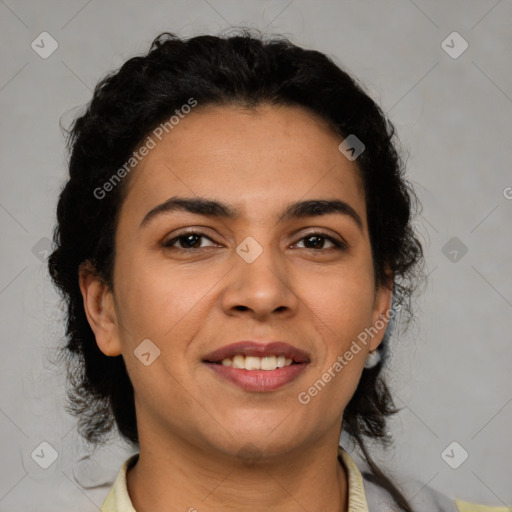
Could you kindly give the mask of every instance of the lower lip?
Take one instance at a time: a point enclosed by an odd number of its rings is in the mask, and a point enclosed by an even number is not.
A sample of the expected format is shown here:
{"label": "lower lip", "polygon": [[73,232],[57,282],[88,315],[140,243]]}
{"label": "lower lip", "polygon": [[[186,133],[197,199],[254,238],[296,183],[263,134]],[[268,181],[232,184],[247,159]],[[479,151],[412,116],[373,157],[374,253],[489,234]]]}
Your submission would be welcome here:
{"label": "lower lip", "polygon": [[257,392],[268,392],[276,390],[296,379],[306,369],[307,363],[300,363],[273,370],[253,370],[237,369],[219,364],[209,363],[205,363],[222,378],[231,382],[246,391]]}

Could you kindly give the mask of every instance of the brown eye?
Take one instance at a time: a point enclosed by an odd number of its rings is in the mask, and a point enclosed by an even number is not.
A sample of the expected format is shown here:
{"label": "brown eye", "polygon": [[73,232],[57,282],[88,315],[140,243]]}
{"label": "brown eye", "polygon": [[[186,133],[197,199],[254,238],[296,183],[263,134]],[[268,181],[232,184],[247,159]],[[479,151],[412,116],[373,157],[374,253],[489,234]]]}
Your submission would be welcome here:
{"label": "brown eye", "polygon": [[213,241],[203,233],[199,232],[187,232],[179,235],[163,243],[163,246],[167,248],[174,247],[177,241],[182,246],[176,248],[184,250],[190,249],[193,250],[204,248],[206,246],[201,246],[201,239],[205,239]]}
{"label": "brown eye", "polygon": [[325,240],[333,244],[333,247],[327,247],[327,249],[333,248],[342,249],[346,248],[345,244],[333,238],[322,233],[311,233],[300,239],[300,241],[307,241],[304,248],[309,249],[318,250],[325,249]]}
{"label": "brown eye", "polygon": [[[176,248],[182,250],[196,250],[214,246],[214,244],[212,239],[201,232],[186,232],[174,237],[171,239],[163,243],[164,248]],[[301,241],[305,241],[305,247],[299,247],[301,248],[310,249],[318,252],[322,250],[333,249],[346,249],[346,244],[332,237],[322,233],[311,233],[299,239]],[[201,239],[209,240],[213,245],[201,245]],[[326,242],[332,243],[332,247],[325,247]]]}

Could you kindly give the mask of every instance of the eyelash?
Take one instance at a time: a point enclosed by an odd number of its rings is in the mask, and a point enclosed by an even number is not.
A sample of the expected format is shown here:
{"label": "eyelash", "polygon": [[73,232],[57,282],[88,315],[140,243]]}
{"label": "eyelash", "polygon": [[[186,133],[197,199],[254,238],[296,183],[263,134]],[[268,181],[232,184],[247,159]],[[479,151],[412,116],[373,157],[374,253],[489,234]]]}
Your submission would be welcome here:
{"label": "eyelash", "polygon": [[[173,247],[174,243],[187,236],[194,235],[198,235],[202,238],[206,238],[210,241],[216,243],[211,238],[204,233],[199,231],[191,231],[182,233],[175,237],[167,241],[162,244],[164,248],[175,248],[184,251],[196,251],[207,248],[206,247],[194,248],[189,248]],[[347,246],[345,243],[338,240],[328,235],[321,232],[312,232],[305,235],[298,240],[301,241],[310,237],[316,236],[329,241],[334,245],[334,247],[325,249],[309,249],[315,252],[321,252],[330,249],[342,250],[346,250]]]}

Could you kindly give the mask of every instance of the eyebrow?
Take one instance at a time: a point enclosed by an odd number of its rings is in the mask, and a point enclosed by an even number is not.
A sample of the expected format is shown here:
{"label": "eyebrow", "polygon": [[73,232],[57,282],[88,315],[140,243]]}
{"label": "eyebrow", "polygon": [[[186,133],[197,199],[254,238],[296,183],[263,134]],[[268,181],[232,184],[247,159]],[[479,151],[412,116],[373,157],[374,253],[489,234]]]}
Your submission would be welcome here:
{"label": "eyebrow", "polygon": [[[235,219],[240,217],[240,211],[232,206],[218,201],[201,198],[172,197],[152,209],[143,217],[140,227],[144,226],[157,216],[175,211],[183,211],[204,216],[231,219]],[[277,223],[301,218],[326,215],[335,213],[345,215],[353,219],[356,223],[361,231],[363,231],[363,224],[361,218],[354,208],[347,203],[338,199],[328,200],[308,200],[296,202],[289,205],[277,217]]]}

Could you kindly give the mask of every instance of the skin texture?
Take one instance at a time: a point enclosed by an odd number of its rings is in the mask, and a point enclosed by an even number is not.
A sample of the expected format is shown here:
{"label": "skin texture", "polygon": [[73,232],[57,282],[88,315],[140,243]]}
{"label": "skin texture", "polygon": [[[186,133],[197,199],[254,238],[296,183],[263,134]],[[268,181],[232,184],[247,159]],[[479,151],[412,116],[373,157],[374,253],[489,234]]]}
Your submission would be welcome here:
{"label": "skin texture", "polygon": [[[306,406],[297,400],[348,348],[361,332],[372,325],[390,309],[391,288],[375,288],[364,194],[356,165],[337,150],[341,139],[321,120],[300,107],[262,106],[251,110],[234,107],[197,107],[158,143],[131,174],[116,233],[116,251],[113,292],[85,264],[80,272],[80,283],[87,315],[100,349],[108,356],[122,355],[134,387],[140,446],[140,460],[128,474],[128,492],[138,512],[239,510],[244,511],[347,510],[346,471],[336,458],[344,408],[356,389],[368,351],[379,346],[387,323]],[[284,341],[308,352],[311,362],[297,379],[274,392],[248,392],[219,377],[201,361],[207,353],[239,340]],[[239,208],[242,215],[234,220],[175,211],[156,216],[140,228],[141,221],[151,209],[173,196],[214,199]],[[279,222],[274,218],[292,201],[335,198],[346,202],[362,217],[362,231],[351,217],[338,213]],[[161,350],[160,356],[147,367],[133,354],[137,346],[148,337]],[[236,253],[237,246],[250,235],[264,250],[250,265]],[[187,229],[205,232],[206,238],[176,241],[170,249],[162,245]],[[347,249],[336,249],[327,238],[316,242],[305,236],[318,232],[347,243]],[[250,463],[242,456],[255,452],[257,460]]]}

